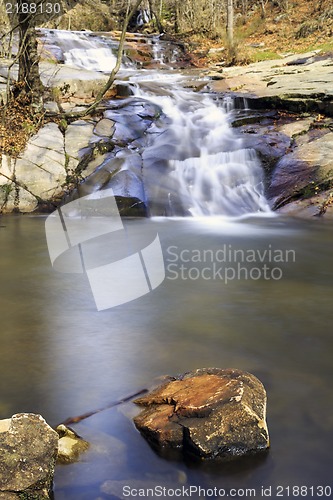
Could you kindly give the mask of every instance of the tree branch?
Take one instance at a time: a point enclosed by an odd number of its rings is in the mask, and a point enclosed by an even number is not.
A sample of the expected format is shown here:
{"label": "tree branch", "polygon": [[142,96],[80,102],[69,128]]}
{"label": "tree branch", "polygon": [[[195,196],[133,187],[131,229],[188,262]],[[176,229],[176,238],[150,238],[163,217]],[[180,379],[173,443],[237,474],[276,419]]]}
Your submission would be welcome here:
{"label": "tree branch", "polygon": [[104,87],[100,90],[96,97],[94,102],[87,108],[83,111],[71,113],[56,115],[71,119],[74,118],[81,118],[91,113],[99,104],[102,100],[107,91],[111,88],[114,82],[116,76],[119,70],[121,65],[128,24],[130,20],[133,16],[143,0],[137,0],[131,10],[129,10],[129,2],[128,4],[126,17],[124,22],[119,44],[116,63],[114,67],[111,72],[110,76]]}

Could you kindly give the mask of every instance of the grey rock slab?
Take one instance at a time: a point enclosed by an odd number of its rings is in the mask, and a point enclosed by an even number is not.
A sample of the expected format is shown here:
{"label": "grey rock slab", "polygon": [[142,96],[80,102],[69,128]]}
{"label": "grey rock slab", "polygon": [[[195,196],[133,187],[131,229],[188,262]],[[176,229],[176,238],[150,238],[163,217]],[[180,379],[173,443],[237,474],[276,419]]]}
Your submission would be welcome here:
{"label": "grey rock slab", "polygon": [[329,101],[333,96],[333,76],[332,57],[328,56],[319,60],[315,59],[316,52],[312,52],[305,55],[306,63],[301,65],[292,66],[293,62],[297,62],[297,56],[293,55],[283,59],[254,63],[244,67],[237,67],[225,68],[223,75],[225,79],[222,83],[213,81],[208,85],[211,89],[218,92],[225,90],[225,83],[227,83],[230,89],[236,89],[237,94],[255,97],[259,98],[278,97],[285,101],[293,99],[298,99],[305,98],[312,99],[319,109],[321,103],[323,103],[323,110],[326,109],[330,112]]}
{"label": "grey rock slab", "polygon": [[66,163],[63,136],[58,127],[55,123],[49,123],[44,127],[29,141],[27,146],[21,156],[17,159],[15,167],[15,173],[17,181],[22,187],[26,187],[29,192],[38,197],[44,200],[48,200],[62,191],[62,187],[66,178],[66,171],[65,167]]}
{"label": "grey rock slab", "polygon": [[[2,213],[10,213],[16,210],[22,213],[29,213],[34,211],[38,206],[38,201],[35,196],[34,196],[26,190],[20,187],[13,183],[9,182],[0,186],[0,207]],[[0,175],[0,184],[2,180]]]}
{"label": "grey rock slab", "polygon": [[13,177],[15,174],[15,163],[16,163],[15,159],[5,155],[1,155],[0,173],[1,179],[0,183],[1,185],[13,179]]}
{"label": "grey rock slab", "polygon": [[98,122],[94,129],[94,133],[99,136],[111,137],[113,135],[114,131],[114,121],[111,120],[106,118],[104,118]]}
{"label": "grey rock slab", "polygon": [[322,137],[297,147],[293,152],[284,156],[278,163],[274,171],[268,193],[269,197],[273,199],[274,203],[280,203],[287,200],[308,187],[311,192],[312,185],[327,181],[333,178],[333,165],[332,161],[333,155],[333,133],[328,133]]}
{"label": "grey rock slab", "polygon": [[122,170],[113,176],[105,187],[112,188],[115,196],[121,196],[127,198],[136,198],[142,201],[145,201],[145,196],[143,187],[142,180],[139,176],[132,172],[128,170]]}
{"label": "grey rock slab", "polygon": [[308,117],[310,118],[299,119],[293,122],[279,126],[276,128],[280,131],[279,132],[284,134],[291,138],[304,133],[308,131],[313,123],[314,121],[314,117]]}
{"label": "grey rock slab", "polygon": [[69,171],[75,170],[79,162],[80,156],[80,150],[88,146],[91,138],[93,134],[94,127],[94,123],[84,120],[77,120],[69,125],[65,133],[65,150],[67,157],[67,167]]}
{"label": "grey rock slab", "polygon": [[3,213],[9,213],[15,210],[25,213],[28,212],[32,212],[38,207],[38,199],[25,189],[14,183],[11,179],[13,179],[15,175],[15,168],[16,160],[2,154],[0,172],[0,208]]}
{"label": "grey rock slab", "polygon": [[39,498],[48,498],[48,492],[50,491],[53,478],[55,460],[57,455],[58,437],[57,433],[50,427],[40,415],[22,413],[14,415],[11,419],[5,419],[0,426],[0,491],[5,492],[27,494],[36,495],[40,492]]}
{"label": "grey rock slab", "polygon": [[92,193],[104,188],[109,187],[113,187],[108,185],[113,177],[123,166],[124,160],[119,158],[108,158],[91,174],[87,177],[83,183],[81,183],[78,189],[79,195],[80,197],[85,196]]}
{"label": "grey rock slab", "polygon": [[108,79],[108,76],[99,72],[76,68],[72,68],[68,66],[60,64],[54,64],[46,62],[40,62],[40,73],[43,84],[52,87],[58,87],[68,86],[68,92],[75,94],[90,96],[95,95],[98,90],[102,89]]}
{"label": "grey rock slab", "polygon": [[57,103],[53,101],[49,101],[44,103],[44,109],[49,112],[54,113],[59,113],[59,107]]}
{"label": "grey rock slab", "polygon": [[95,158],[88,162],[87,167],[82,170],[81,174],[83,178],[85,178],[92,174],[96,169],[102,165],[107,158],[108,157],[108,153],[104,153],[106,154],[99,155]]}

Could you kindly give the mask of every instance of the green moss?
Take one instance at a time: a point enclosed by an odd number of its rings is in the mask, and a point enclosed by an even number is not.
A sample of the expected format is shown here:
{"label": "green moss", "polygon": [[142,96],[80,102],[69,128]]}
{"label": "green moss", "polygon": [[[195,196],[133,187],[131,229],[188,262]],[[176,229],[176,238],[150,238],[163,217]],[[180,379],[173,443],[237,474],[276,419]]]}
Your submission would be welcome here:
{"label": "green moss", "polygon": [[280,55],[276,52],[268,50],[255,50],[252,55],[250,52],[250,56],[253,61],[253,62],[257,62],[269,60],[282,59],[282,56]]}
{"label": "green moss", "polygon": [[306,48],[306,51],[309,51],[320,50],[322,53],[329,52],[333,51],[333,39],[332,41],[328,41],[324,43],[315,44],[311,45]]}

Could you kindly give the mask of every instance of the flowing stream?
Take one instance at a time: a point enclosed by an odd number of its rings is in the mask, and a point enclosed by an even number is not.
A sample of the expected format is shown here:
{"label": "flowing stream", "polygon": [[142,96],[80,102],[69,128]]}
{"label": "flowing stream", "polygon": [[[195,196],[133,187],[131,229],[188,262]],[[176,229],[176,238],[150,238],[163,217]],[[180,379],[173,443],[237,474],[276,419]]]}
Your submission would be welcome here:
{"label": "flowing stream", "polygon": [[[206,94],[195,93],[184,87],[184,75],[171,71],[148,71],[123,68],[134,90],[133,99],[143,98],[161,106],[170,123],[170,132],[159,135],[152,129],[147,146],[151,154],[166,156],[170,215],[173,204],[171,185],[178,194],[191,217],[156,217],[123,222],[134,237],[150,231],[159,235],[165,266],[165,280],[155,290],[127,303],[98,312],[85,274],[58,273],[51,267],[45,236],[45,216],[2,216],[0,229],[1,317],[0,384],[0,418],[24,411],[41,413],[52,426],[70,417],[100,408],[150,385],[155,378],[165,374],[173,375],[200,367],[237,368],[252,372],[262,380],[268,393],[268,422],[272,447],[266,456],[224,464],[197,464],[168,460],[157,455],[135,429],[131,419],[136,410],[132,403],[103,411],[73,427],[93,445],[79,463],[56,467],[54,491],[55,500],[96,500],[122,497],[123,487],[206,488],[206,495],[193,492],[192,498],[221,498],[232,492],[233,498],[263,498],[262,487],[274,499],[282,492],[287,497],[301,485],[306,498],[319,497],[322,488],[332,486],[332,462],[333,404],[331,395],[333,338],[331,334],[333,278],[332,260],[333,240],[332,221],[304,221],[273,216],[265,199],[261,166],[254,152],[243,148],[242,141],[230,126],[231,100],[217,101]],[[76,64],[85,57],[75,48],[76,34],[63,39],[62,51],[68,63]],[[84,48],[92,57],[98,44],[96,40]],[[109,58],[102,38],[102,58]],[[95,68],[96,59],[89,62]]]}
{"label": "flowing stream", "polygon": [[[160,41],[160,37],[151,37],[150,41],[152,49],[153,62],[159,65],[160,70],[138,70],[132,67],[128,72],[128,59],[123,61],[123,71],[119,73],[118,80],[126,79],[126,83],[130,85],[135,98],[154,103],[160,107],[168,120],[168,128],[158,135],[157,127],[153,125],[147,130],[148,141],[142,157],[152,156],[161,157],[169,162],[163,171],[163,188],[166,193],[166,214],[172,215],[176,213],[171,198],[176,196],[184,206],[184,212],[194,216],[213,215],[239,216],[245,214],[271,211],[265,198],[262,168],[254,150],[244,148],[242,138],[231,128],[229,116],[235,110],[230,98],[221,101],[214,99],[207,93],[197,93],[185,88],[189,77],[185,74],[172,71],[173,64],[177,61],[177,48],[170,51],[172,55],[167,64],[163,55],[168,45]],[[66,65],[93,71],[111,69],[115,62],[114,41],[84,33],[71,33],[54,30],[50,32],[43,30],[43,37],[47,47],[57,53],[56,45],[61,52]]]}

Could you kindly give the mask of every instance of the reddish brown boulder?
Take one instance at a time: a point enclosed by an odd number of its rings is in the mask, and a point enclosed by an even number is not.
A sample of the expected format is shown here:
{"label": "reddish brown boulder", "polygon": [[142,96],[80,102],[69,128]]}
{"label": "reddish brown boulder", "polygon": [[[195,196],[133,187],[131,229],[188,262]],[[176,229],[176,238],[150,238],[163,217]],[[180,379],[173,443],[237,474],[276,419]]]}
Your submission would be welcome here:
{"label": "reddish brown boulder", "polygon": [[261,382],[252,374],[235,369],[199,369],[168,381],[143,397],[134,402],[146,408],[134,419],[136,426],[153,446],[159,448],[175,448],[202,458],[214,459],[218,458],[227,459],[264,451],[269,447],[269,439],[266,421],[266,392]]}

